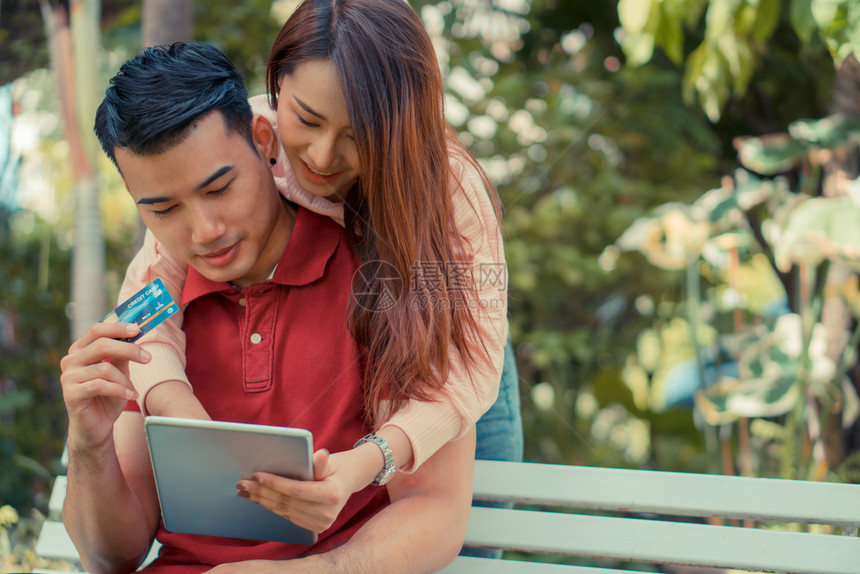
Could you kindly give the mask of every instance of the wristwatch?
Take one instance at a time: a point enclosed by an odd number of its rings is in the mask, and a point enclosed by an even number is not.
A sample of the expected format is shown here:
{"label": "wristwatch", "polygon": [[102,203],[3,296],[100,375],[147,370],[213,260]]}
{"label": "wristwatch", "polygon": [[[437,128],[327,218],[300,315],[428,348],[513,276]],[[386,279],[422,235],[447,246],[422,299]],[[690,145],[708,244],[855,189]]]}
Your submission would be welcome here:
{"label": "wristwatch", "polygon": [[381,449],[384,459],[384,467],[371,483],[371,485],[378,486],[384,485],[392,478],[396,471],[393,453],[389,445],[385,439],[374,434],[370,433],[357,441],[353,448],[355,448],[366,442],[372,442],[377,445]]}

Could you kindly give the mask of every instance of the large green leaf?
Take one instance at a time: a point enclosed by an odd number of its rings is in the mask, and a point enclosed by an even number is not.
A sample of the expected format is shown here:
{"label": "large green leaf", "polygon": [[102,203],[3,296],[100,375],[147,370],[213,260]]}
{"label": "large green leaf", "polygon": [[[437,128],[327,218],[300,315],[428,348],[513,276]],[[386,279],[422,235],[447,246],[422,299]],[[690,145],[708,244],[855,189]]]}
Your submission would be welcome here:
{"label": "large green leaf", "polygon": [[789,18],[794,31],[804,44],[808,44],[816,30],[816,26],[811,9],[812,0],[791,0],[789,11]]}
{"label": "large green leaf", "polygon": [[740,418],[773,417],[785,414],[793,408],[798,398],[798,381],[801,375],[801,366],[805,361],[808,366],[807,380],[811,388],[820,389],[828,385],[835,373],[835,364],[827,355],[827,333],[819,323],[813,330],[812,339],[808,347],[804,347],[800,315],[786,314],[779,317],[768,330],[763,324],[748,331],[752,338],[747,339],[740,353],[737,378],[726,378],[696,394],[695,405],[710,424],[725,424]]}
{"label": "large green leaf", "polygon": [[703,247],[710,237],[710,227],[705,217],[700,216],[696,210],[688,206],[677,203],[668,203],[656,208],[651,216],[639,218],[617,239],[616,244],[622,251],[639,251],[654,265],[663,269],[672,270],[682,270],[698,258]]}
{"label": "large green leaf", "polygon": [[759,137],[737,138],[734,143],[738,151],[738,157],[742,165],[749,170],[762,175],[776,175],[786,172],[799,163],[804,155],[809,149],[808,145],[792,138],[787,134],[779,133]]}
{"label": "large green leaf", "polygon": [[854,0],[811,0],[811,11],[820,33],[831,54],[838,66],[847,56],[860,54],[860,5]]}
{"label": "large green leaf", "polygon": [[744,170],[737,170],[734,179],[720,187],[708,191],[696,200],[692,206],[704,210],[708,215],[708,220],[712,223],[724,222],[734,224],[730,214],[735,210],[748,211],[773,198],[785,187],[785,183],[782,179],[772,180],[763,180]]}
{"label": "large green leaf", "polygon": [[845,195],[832,198],[811,198],[796,205],[789,215],[779,241],[775,247],[775,260],[780,269],[787,270],[793,264],[819,265],[824,260],[838,259],[856,269],[860,269],[860,228],[857,224],[860,219],[860,208],[851,197]]}
{"label": "large green leaf", "polygon": [[649,20],[652,16],[652,10],[656,8],[655,3],[651,0],[618,0],[618,12],[619,20],[624,29],[629,33],[635,34],[644,32]]}
{"label": "large green leaf", "polygon": [[[659,19],[659,27],[655,35],[655,43],[663,48],[666,54],[673,63],[677,65],[681,65],[683,61],[684,37],[682,22],[680,18],[665,15]],[[667,9],[665,3],[661,3],[661,10],[665,13]]]}
{"label": "large green leaf", "polygon": [[743,0],[711,0],[708,7],[706,15],[706,40],[715,40],[720,38],[727,34],[732,33],[736,13],[743,3]]}
{"label": "large green leaf", "polygon": [[763,418],[779,416],[788,412],[794,407],[798,392],[796,380],[786,377],[776,377],[745,380],[726,379],[697,392],[695,398],[695,405],[708,424],[717,425],[728,424],[740,418]]}
{"label": "large green leaf", "polygon": [[810,143],[820,148],[831,149],[850,143],[860,142],[860,117],[840,114],[816,120],[798,120],[789,125],[788,132],[792,138]]}

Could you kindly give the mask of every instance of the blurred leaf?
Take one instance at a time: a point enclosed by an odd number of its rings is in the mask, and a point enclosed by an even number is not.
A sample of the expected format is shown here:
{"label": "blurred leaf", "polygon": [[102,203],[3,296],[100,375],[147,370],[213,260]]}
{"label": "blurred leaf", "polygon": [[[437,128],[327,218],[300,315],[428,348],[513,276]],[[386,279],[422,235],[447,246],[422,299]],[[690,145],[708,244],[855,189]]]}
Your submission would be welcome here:
{"label": "blurred leaf", "polygon": [[731,423],[741,417],[750,418],[767,418],[782,415],[788,412],[794,407],[797,395],[797,384],[794,378],[781,377],[745,380],[725,379],[695,394],[695,405],[708,424],[717,426]]}
{"label": "blurred leaf", "polygon": [[839,114],[816,120],[797,120],[789,125],[788,132],[792,138],[809,143],[823,149],[833,149],[843,145],[860,141],[860,117]]}
{"label": "blurred leaf", "polygon": [[675,203],[669,203],[656,208],[650,216],[639,218],[617,239],[616,244],[622,251],[638,250],[654,265],[667,270],[678,270],[683,269],[700,256],[702,248],[710,237],[710,228],[706,220],[698,217],[695,211],[688,206]]}
{"label": "blurred leaf", "polygon": [[36,460],[34,458],[22,455],[14,455],[13,460],[14,464],[19,468],[24,469],[46,481],[51,481],[54,477],[52,472],[47,467]]}
{"label": "blurred leaf", "polygon": [[860,226],[856,225],[860,217],[860,207],[848,196],[811,198],[799,204],[792,210],[775,250],[775,259],[781,270],[787,269],[793,264],[819,265],[824,260],[838,259],[856,269],[860,269]]}
{"label": "blurred leaf", "polygon": [[811,11],[812,0],[791,0],[789,11],[789,16],[791,24],[795,32],[803,43],[809,43],[816,30],[816,24]]}
{"label": "blurred leaf", "polygon": [[757,42],[766,42],[773,34],[779,22],[781,5],[781,0],[758,0],[756,8],[756,14],[753,27],[750,31]]}
{"label": "blurred leaf", "polygon": [[[639,65],[651,61],[654,48],[662,48],[673,63],[684,66],[684,100],[698,104],[712,122],[721,120],[725,106],[734,98],[744,98],[756,69],[770,76],[769,64],[789,54],[783,52],[786,32],[790,30],[803,43],[798,54],[803,60],[811,53],[822,50],[817,38],[822,38],[837,66],[850,54],[860,54],[860,9],[854,0],[690,0],[673,2],[661,2],[655,7],[651,1],[638,3],[628,2],[619,3],[619,17],[625,32],[622,43],[625,54]],[[646,11],[649,17],[647,27],[642,24]],[[685,51],[685,45],[692,42],[694,49]],[[756,83],[760,87],[768,84],[767,80]],[[777,92],[770,95],[779,98],[783,95]]]}
{"label": "blurred leaf", "polygon": [[706,40],[714,40],[722,37],[728,34],[732,33],[735,13],[742,6],[743,0],[710,0],[705,18],[706,20]]}
{"label": "blurred leaf", "polygon": [[837,66],[850,54],[860,55],[860,10],[855,0],[812,0],[811,11],[820,33]]}
{"label": "blurred leaf", "polygon": [[657,7],[653,0],[618,0],[618,13],[620,22],[627,32],[636,34],[644,31],[652,15],[652,11]]}
{"label": "blurred leaf", "polygon": [[[667,17],[665,16],[660,19],[660,24],[657,32],[655,35],[655,43],[663,48],[670,60],[676,65],[680,65],[683,61],[684,36],[683,31],[682,20],[679,18]],[[660,6],[664,13],[669,11],[668,3],[663,2]]]}
{"label": "blurred leaf", "polygon": [[638,66],[647,63],[651,58],[653,54],[655,45],[654,36],[649,34],[639,34],[631,33],[625,37],[622,46],[628,64],[632,66]]}
{"label": "blurred leaf", "polygon": [[16,391],[0,394],[0,415],[11,413],[15,411],[29,406],[33,403],[34,397],[32,392],[28,390],[23,391]]}
{"label": "blurred leaf", "polygon": [[762,175],[776,175],[787,171],[799,163],[809,148],[807,145],[792,138],[787,134],[771,134],[766,136],[756,137],[740,137],[735,140],[735,144],[741,164],[748,169]]}
{"label": "blurred leaf", "polygon": [[708,215],[707,219],[712,223],[724,222],[730,224],[736,225],[738,220],[732,220],[731,214],[736,210],[749,211],[771,198],[784,187],[784,181],[762,180],[747,172],[738,169],[734,180],[719,188],[713,189],[705,193],[693,203],[694,207],[703,209]]}
{"label": "blurred leaf", "polygon": [[627,411],[638,415],[642,414],[636,406],[631,389],[624,383],[623,379],[613,372],[605,372],[596,374],[593,387],[594,395],[602,409],[614,404],[621,404]]}

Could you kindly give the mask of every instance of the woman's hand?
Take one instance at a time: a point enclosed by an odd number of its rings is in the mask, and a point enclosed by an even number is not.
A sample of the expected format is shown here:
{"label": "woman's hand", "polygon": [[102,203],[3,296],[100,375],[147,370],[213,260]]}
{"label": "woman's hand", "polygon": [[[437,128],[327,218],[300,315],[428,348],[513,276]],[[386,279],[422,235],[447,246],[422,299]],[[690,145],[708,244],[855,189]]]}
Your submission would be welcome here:
{"label": "woman's hand", "polygon": [[251,480],[240,480],[237,486],[238,494],[261,505],[301,527],[320,534],[333,524],[352,493],[366,487],[379,471],[376,464],[381,468],[382,458],[378,448],[374,445],[363,445],[352,450],[333,454],[322,448],[313,454],[314,481],[294,480],[258,471]]}
{"label": "woman's hand", "polygon": [[298,526],[319,533],[327,529],[333,524],[352,492],[352,485],[347,472],[338,462],[338,455],[330,455],[326,449],[315,451],[313,457],[314,481],[295,480],[268,473],[256,472],[251,480],[241,480],[237,485],[238,494],[249,499],[286,518]]}

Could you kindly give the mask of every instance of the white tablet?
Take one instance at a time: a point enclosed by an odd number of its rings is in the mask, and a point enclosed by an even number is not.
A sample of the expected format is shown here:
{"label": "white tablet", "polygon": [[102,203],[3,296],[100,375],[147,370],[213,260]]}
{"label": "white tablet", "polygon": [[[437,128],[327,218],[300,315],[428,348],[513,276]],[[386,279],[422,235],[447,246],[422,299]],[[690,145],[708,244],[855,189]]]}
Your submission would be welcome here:
{"label": "white tablet", "polygon": [[302,544],[313,544],[317,534],[295,525],[290,521],[247,499],[238,496],[236,486],[238,480],[251,478],[254,472],[263,471],[295,479],[312,480],[312,436],[308,430],[260,425],[151,416],[145,418],[145,429],[164,525],[168,531],[173,532]]}

